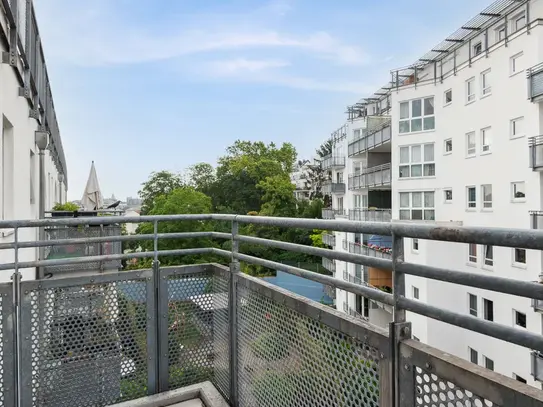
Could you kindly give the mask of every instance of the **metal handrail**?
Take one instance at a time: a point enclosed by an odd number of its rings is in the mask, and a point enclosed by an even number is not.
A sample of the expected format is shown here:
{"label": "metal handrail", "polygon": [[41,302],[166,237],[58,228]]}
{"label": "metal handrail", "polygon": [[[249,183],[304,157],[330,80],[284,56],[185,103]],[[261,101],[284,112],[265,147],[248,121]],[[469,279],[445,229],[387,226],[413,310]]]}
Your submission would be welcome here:
{"label": "metal handrail", "polygon": [[[19,248],[18,234],[20,228],[66,225],[133,223],[151,222],[156,225],[162,221],[188,221],[201,220],[230,221],[235,226],[231,234],[226,233],[211,235],[220,238],[230,238],[234,243],[245,242],[283,249],[392,271],[397,291],[403,286],[397,283],[407,274],[534,299],[543,300],[543,291],[538,283],[510,279],[490,275],[462,272],[401,261],[383,259],[308,246],[241,235],[237,234],[237,225],[241,223],[285,227],[332,230],[355,233],[363,233],[381,235],[394,235],[397,241],[405,237],[431,240],[543,250],[543,231],[539,230],[447,226],[421,223],[397,223],[357,222],[311,219],[213,214],[195,215],[173,215],[130,217],[120,217],[116,216],[62,219],[16,220],[0,220],[0,228],[14,228],[14,241],[12,247],[16,253],[14,262],[1,264],[0,270],[15,270],[15,275],[20,275],[19,269],[41,266],[71,264],[134,258],[152,258],[156,261],[160,256],[212,253],[232,261],[241,261],[284,271],[366,297],[374,301],[394,306],[396,314],[399,310],[405,310],[516,344],[543,352],[543,341],[541,335],[525,330],[521,330],[433,306],[419,301],[408,299],[403,292],[394,291],[394,295],[378,290],[298,268],[244,254],[237,251],[237,244],[233,245],[232,251],[213,248],[200,248],[176,250],[158,250],[156,243],[154,250],[148,252],[49,260],[28,261],[20,262],[17,255]],[[120,241],[123,236],[111,236],[110,241]],[[158,243],[158,233],[154,233],[154,241]],[[87,239],[81,239],[78,243],[84,243]]]}

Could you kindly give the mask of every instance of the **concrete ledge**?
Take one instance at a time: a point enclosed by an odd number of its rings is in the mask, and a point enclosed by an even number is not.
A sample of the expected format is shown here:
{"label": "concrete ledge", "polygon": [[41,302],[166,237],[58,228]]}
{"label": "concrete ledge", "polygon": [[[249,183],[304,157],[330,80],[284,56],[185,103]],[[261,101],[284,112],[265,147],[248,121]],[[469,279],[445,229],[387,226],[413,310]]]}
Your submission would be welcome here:
{"label": "concrete ledge", "polygon": [[113,407],[162,407],[173,406],[176,404],[191,400],[200,400],[205,407],[230,407],[211,382],[206,381],[201,383],[166,392],[120,403],[110,406]]}

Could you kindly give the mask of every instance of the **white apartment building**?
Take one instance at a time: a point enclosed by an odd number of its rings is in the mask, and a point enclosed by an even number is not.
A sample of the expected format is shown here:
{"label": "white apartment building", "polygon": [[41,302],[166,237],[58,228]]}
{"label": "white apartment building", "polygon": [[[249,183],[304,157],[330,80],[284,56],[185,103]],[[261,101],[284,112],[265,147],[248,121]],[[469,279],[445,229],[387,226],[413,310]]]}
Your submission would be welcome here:
{"label": "white apartment building", "polygon": [[[348,108],[347,137],[334,146],[335,162],[342,163],[341,157],[346,157],[343,166],[330,168],[333,181],[348,186],[331,188],[332,208],[322,213],[324,217],[343,217],[355,220],[426,222],[472,226],[519,228],[542,228],[543,179],[540,172],[543,166],[543,123],[543,0],[500,0],[493,3],[409,67],[392,71],[391,82],[371,96]],[[543,332],[542,305],[519,297],[406,275],[406,296],[433,305],[502,324],[539,333]],[[543,259],[538,251],[406,239],[404,249],[407,262],[537,282],[542,271]],[[540,387],[532,375],[532,361],[542,357],[523,348],[408,312],[414,338],[518,380]],[[368,319],[372,323],[384,326],[392,319],[391,310],[338,290],[337,308]],[[387,257],[388,241],[375,246],[376,237],[336,234],[324,240],[338,250]],[[336,277],[369,284],[376,287],[390,287],[385,271],[324,260],[327,266],[335,269]]]}
{"label": "white apartment building", "polygon": [[[55,113],[49,81],[32,2],[24,0],[12,0],[8,9],[0,7],[0,28],[3,34],[0,44],[2,56],[0,67],[0,113],[3,125],[0,141],[0,190],[1,194],[0,207],[0,219],[39,219],[40,201],[40,175],[43,175],[44,209],[49,211],[56,202],[65,202],[67,186],[67,168]],[[32,229],[20,229],[19,240],[36,240],[38,232]],[[19,261],[36,260],[37,249],[20,250]],[[13,250],[2,250],[0,254],[1,261],[8,263],[13,261]],[[4,230],[0,236],[0,242],[5,243],[13,241],[13,230]],[[34,270],[23,270],[23,278],[34,278]],[[9,280],[10,272],[0,275],[0,281]],[[40,165],[40,150],[43,155],[43,165]]]}

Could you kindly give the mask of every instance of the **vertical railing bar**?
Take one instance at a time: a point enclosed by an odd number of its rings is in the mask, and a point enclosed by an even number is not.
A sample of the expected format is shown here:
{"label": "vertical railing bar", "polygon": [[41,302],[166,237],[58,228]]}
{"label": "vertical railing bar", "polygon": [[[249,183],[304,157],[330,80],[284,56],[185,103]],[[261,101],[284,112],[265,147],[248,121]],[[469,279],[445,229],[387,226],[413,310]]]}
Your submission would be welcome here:
{"label": "vertical railing bar", "polygon": [[19,405],[21,393],[20,384],[21,382],[20,355],[22,355],[20,339],[21,340],[19,333],[21,324],[20,318],[21,284],[21,275],[19,271],[19,230],[16,226],[14,229],[14,272],[12,277],[13,283],[13,310],[14,314],[13,323],[13,347],[15,351],[13,357],[14,364],[13,365],[14,373],[13,371],[15,405]]}
{"label": "vertical railing bar", "polygon": [[394,311],[393,320],[396,323],[405,322],[406,316],[405,311],[398,307],[397,303],[399,297],[405,296],[405,274],[397,270],[397,264],[403,262],[404,258],[404,246],[403,237],[393,233],[392,236],[392,263],[393,285]]}
{"label": "vertical railing bar", "polygon": [[235,256],[239,251],[239,241],[236,239],[239,232],[239,224],[236,219],[237,215],[232,222],[231,232],[232,236],[231,245],[231,252],[232,254],[230,266],[229,293],[229,334],[230,370],[230,400],[231,406],[236,407],[239,405],[238,383],[238,361],[237,320],[237,275],[240,271],[240,264]]}

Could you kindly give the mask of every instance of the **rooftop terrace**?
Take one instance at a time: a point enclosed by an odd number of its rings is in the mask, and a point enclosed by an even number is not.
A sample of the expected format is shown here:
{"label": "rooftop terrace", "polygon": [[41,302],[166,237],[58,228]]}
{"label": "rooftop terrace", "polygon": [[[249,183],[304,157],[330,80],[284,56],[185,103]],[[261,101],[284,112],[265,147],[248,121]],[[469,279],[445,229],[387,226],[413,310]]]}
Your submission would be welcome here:
{"label": "rooftop terrace", "polygon": [[[124,402],[123,406],[175,405],[195,398],[204,405],[259,406],[543,406],[543,392],[411,339],[411,327],[405,313],[410,311],[543,353],[543,336],[440,308],[405,297],[405,274],[414,275],[543,301],[542,284],[462,272],[413,264],[403,261],[403,241],[404,237],[543,250],[543,231],[468,228],[392,222],[382,223],[203,214],[162,216],[65,218],[22,221],[0,221],[0,228],[13,228],[13,241],[0,247],[13,252],[15,261],[0,265],[0,270],[12,270],[12,282],[0,284],[0,338],[0,406],[104,406]],[[394,322],[385,330],[240,272],[240,261],[280,270],[357,294],[394,307]],[[305,228],[393,236],[392,259],[380,258],[240,235],[238,225],[251,223],[262,227]],[[366,265],[393,271],[393,293],[244,254],[243,243],[262,245]],[[40,242],[18,241],[22,228],[48,227],[84,230],[123,223],[154,223],[154,234],[57,239]],[[158,233],[158,224],[165,221],[230,223],[232,232]],[[86,247],[78,256],[35,261],[19,261],[20,254],[30,247],[74,247]],[[223,258],[228,266],[215,264],[160,266],[168,256],[187,256],[207,252]],[[84,267],[133,258],[151,258],[152,268],[124,271]],[[168,239],[192,239],[210,237],[213,247],[175,250],[159,250],[159,242]],[[154,251],[121,254],[105,251],[113,241],[154,241]],[[21,277],[21,268],[67,266],[48,279],[24,281]],[[229,250],[213,242],[229,242]]]}

